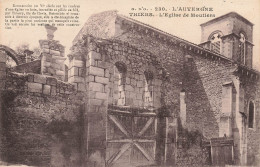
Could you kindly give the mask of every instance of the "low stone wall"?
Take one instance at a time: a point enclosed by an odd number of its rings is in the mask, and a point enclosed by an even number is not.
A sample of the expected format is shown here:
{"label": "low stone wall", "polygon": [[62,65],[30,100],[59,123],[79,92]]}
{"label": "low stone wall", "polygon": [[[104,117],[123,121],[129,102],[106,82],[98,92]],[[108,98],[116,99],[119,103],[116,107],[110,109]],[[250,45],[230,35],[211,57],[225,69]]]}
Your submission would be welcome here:
{"label": "low stone wall", "polygon": [[74,85],[59,81],[55,78],[47,76],[35,74],[28,74],[24,75],[19,73],[8,73],[5,84],[5,88],[1,94],[2,117],[3,149],[1,149],[2,161],[19,164],[43,166],[80,166],[81,162],[81,146],[83,126],[83,117],[84,107],[83,102],[84,98],[84,94],[74,89]]}
{"label": "low stone wall", "polygon": [[41,70],[41,62],[40,60],[37,60],[27,63],[22,64],[14,67],[12,70],[13,71],[21,73],[33,73],[40,74]]}
{"label": "low stone wall", "polygon": [[179,166],[196,166],[209,165],[210,163],[210,159],[209,154],[210,148],[203,145],[203,138],[202,134],[198,131],[189,131],[185,129],[183,129],[181,133],[177,134],[179,135],[178,137],[176,153],[177,153],[176,161],[176,165]]}

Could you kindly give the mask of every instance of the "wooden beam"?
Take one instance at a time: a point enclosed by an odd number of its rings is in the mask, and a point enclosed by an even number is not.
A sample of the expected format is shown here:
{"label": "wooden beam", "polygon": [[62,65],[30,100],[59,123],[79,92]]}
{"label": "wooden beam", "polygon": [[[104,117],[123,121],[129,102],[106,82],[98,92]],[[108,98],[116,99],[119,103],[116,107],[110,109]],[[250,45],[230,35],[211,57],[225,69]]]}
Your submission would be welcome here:
{"label": "wooden beam", "polygon": [[135,142],[142,143],[152,143],[156,141],[153,139],[132,139],[134,140],[130,139],[108,139],[107,142],[110,143],[131,143]]}
{"label": "wooden beam", "polygon": [[139,137],[145,133],[150,126],[154,121],[154,118],[153,117],[151,118],[147,121],[145,125],[142,129],[138,134]]}
{"label": "wooden beam", "polygon": [[130,139],[108,139],[107,142],[110,143],[130,143],[133,141]]}
{"label": "wooden beam", "polygon": [[142,112],[144,113],[139,113],[138,116],[151,117],[155,117],[156,115],[156,113],[152,112]]}
{"label": "wooden beam", "polygon": [[127,115],[128,113],[128,115],[133,113],[130,113],[132,112],[119,110],[108,109],[109,114],[116,114],[114,115],[118,114],[122,114]]}
{"label": "wooden beam", "polygon": [[129,137],[129,133],[127,131],[123,126],[119,120],[114,116],[113,115],[109,115],[110,120],[112,120],[117,127],[128,137]]}
{"label": "wooden beam", "polygon": [[137,143],[134,143],[134,145],[138,148],[148,161],[153,161],[153,158],[146,152],[142,146]]}
{"label": "wooden beam", "polygon": [[125,144],[121,147],[117,153],[113,154],[109,160],[107,162],[109,167],[110,165],[111,167],[111,164],[120,158],[131,146],[131,145],[132,144],[128,143],[126,144]]}
{"label": "wooden beam", "polygon": [[151,143],[155,142],[155,140],[149,139],[134,139],[134,142],[143,143]]}

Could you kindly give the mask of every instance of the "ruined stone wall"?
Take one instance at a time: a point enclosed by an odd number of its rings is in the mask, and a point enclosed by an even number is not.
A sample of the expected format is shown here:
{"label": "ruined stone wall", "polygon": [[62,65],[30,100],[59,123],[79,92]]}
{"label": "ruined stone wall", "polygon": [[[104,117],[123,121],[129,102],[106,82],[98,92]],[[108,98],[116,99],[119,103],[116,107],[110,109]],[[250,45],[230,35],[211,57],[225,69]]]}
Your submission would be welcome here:
{"label": "ruined stone wall", "polygon": [[183,79],[183,68],[184,58],[186,54],[185,49],[181,48],[179,44],[169,41],[164,35],[160,35],[159,33],[152,29],[147,29],[135,23],[128,22],[122,18],[118,17],[116,21],[116,38],[123,41],[127,42],[132,45],[138,48],[141,48],[150,52],[155,56],[155,60],[158,61],[163,70],[164,75],[166,76],[162,84],[162,97],[161,102],[163,106],[167,107],[169,112],[175,115],[179,112],[180,105],[179,104],[180,94],[182,87],[181,83]]}
{"label": "ruined stone wall", "polygon": [[39,41],[41,50],[41,74],[43,74],[53,76],[59,79],[60,80],[64,80],[65,76],[65,67],[64,62],[66,58],[64,56],[65,47],[58,42],[60,41],[53,40],[47,39],[49,40],[41,40]]}
{"label": "ruined stone wall", "polygon": [[27,63],[21,64],[16,66],[11,69],[12,71],[20,73],[33,73],[40,74],[41,72],[41,60],[37,60]]}
{"label": "ruined stone wall", "polygon": [[133,108],[142,108],[147,107],[145,99],[145,81],[146,83],[145,72],[149,72],[153,74],[152,81],[152,102],[151,108],[159,108],[161,105],[161,93],[162,75],[158,72],[161,68],[154,55],[147,51],[135,47],[126,42],[124,42],[117,40],[106,40],[96,39],[89,36],[84,39],[84,41],[79,41],[72,49],[73,52],[70,56],[69,72],[68,81],[73,83],[81,90],[86,90],[87,98],[87,106],[85,118],[87,121],[85,126],[88,127],[88,132],[84,131],[86,140],[84,146],[88,158],[87,162],[90,166],[94,164],[104,165],[105,145],[106,138],[105,134],[106,128],[107,105],[123,106]]}
{"label": "ruined stone wall", "polygon": [[[185,54],[178,44],[175,43],[166,38],[166,33],[163,35],[159,34],[156,29],[148,28],[142,24],[137,23],[139,22],[134,22],[118,15],[117,15],[115,11],[109,11],[93,15],[84,26],[75,39],[74,43],[79,40],[85,35],[91,35],[98,38],[113,39],[128,43],[138,49],[148,51],[156,57],[151,60],[155,60],[160,63],[161,66],[165,73],[169,74],[170,81],[164,85],[166,93],[162,97],[168,100],[161,100],[167,103],[162,105],[169,105],[171,112],[177,112],[179,107],[179,92],[181,91],[181,87],[180,83],[182,80],[183,73],[182,72],[184,56]],[[136,55],[136,57],[142,59],[142,55]],[[102,21],[105,24],[97,24]],[[132,54],[130,51],[128,54]],[[170,92],[167,90],[171,90]]]}
{"label": "ruined stone wall", "polygon": [[[178,117],[180,109],[180,92],[184,89],[187,95],[186,101],[187,109],[187,117],[188,129],[193,131],[200,129],[198,132],[208,137],[208,138],[216,136],[218,137],[218,124],[217,120],[219,115],[213,112],[218,113],[221,107],[218,101],[219,99],[221,103],[221,92],[216,94],[210,89],[214,87],[210,80],[218,79],[222,77],[224,78],[230,74],[225,74],[227,68],[225,63],[222,67],[217,67],[217,62],[209,63],[211,60],[204,60],[205,58],[200,57],[201,55],[196,56],[196,65],[193,61],[193,67],[199,66],[199,73],[196,68],[192,69],[184,65],[185,56],[194,53],[186,48],[182,47],[180,43],[171,42],[163,35],[158,34],[157,32],[151,29],[147,29],[138,24],[132,23],[118,17],[116,20],[116,24],[115,39],[128,43],[136,48],[148,51],[155,56],[151,61],[157,61],[161,67],[165,77],[162,79],[161,104],[165,109],[164,111],[169,112],[171,117]],[[189,149],[185,148],[186,149],[179,148],[180,151],[173,152],[176,147],[176,140],[174,140],[174,129],[165,127],[170,125],[172,122],[169,118],[168,125],[162,120],[163,125],[161,131],[166,131],[168,128],[168,135],[161,134],[162,142],[159,144],[164,145],[165,141],[167,144],[167,158],[162,158],[161,163],[173,162],[181,166],[196,164],[195,161],[202,163],[206,162],[205,157],[196,157],[194,153],[199,150],[205,154],[205,151],[200,144],[192,144]],[[208,77],[209,78],[205,78],[205,83],[209,85],[207,89],[208,93],[205,92],[202,82],[200,81],[200,73],[204,73],[209,68]],[[215,83],[217,91],[222,89],[222,82],[221,80]],[[209,76],[213,71],[211,70],[216,70],[215,75],[213,76]],[[187,138],[187,134],[183,134],[182,138]],[[162,152],[162,157],[165,157],[165,152]],[[145,56],[139,55],[140,59]],[[207,96],[211,96],[209,101]],[[206,115],[203,111],[208,111]],[[185,149],[185,154],[180,153],[184,151]],[[128,53],[132,55],[132,51]],[[142,66],[137,67],[142,69]],[[205,108],[202,108],[204,103]],[[116,59],[120,59],[117,56]],[[203,123],[204,119],[206,123]],[[199,161],[198,158],[202,158]],[[202,139],[198,140],[201,142]],[[113,46],[113,48],[118,46]],[[223,76],[218,76],[220,74]]]}
{"label": "ruined stone wall", "polygon": [[21,164],[37,166],[82,166],[83,143],[84,121],[86,94],[77,84],[73,82],[69,83],[63,82],[65,77],[64,52],[64,46],[60,44],[58,40],[53,40],[53,33],[57,28],[46,25],[47,35],[47,40],[40,40],[41,56],[41,60],[28,63],[26,64],[33,66],[29,69],[26,65],[22,64],[14,69],[6,69],[6,54],[0,51],[0,105],[0,161],[16,164]]}
{"label": "ruined stone wall", "polygon": [[6,84],[5,88],[1,93],[2,117],[3,149],[1,149],[2,161],[12,163],[40,166],[80,166],[81,162],[81,154],[83,123],[82,115],[84,111],[84,94],[76,91],[73,85],[60,81],[53,77],[35,74],[8,73],[5,83]]}
{"label": "ruined stone wall", "polygon": [[[134,107],[147,107],[145,99],[145,88],[149,86],[145,84],[148,82],[145,76],[145,72],[150,72],[153,76],[152,80],[150,84],[152,93],[152,104],[151,106],[156,108],[160,107],[161,93],[161,83],[162,85],[161,77],[158,73],[160,66],[156,64],[155,57],[150,53],[140,49],[135,48],[127,44],[122,45],[119,43],[113,43],[104,47],[104,51],[107,53],[110,58],[108,65],[109,75],[109,82],[110,80],[109,89],[113,92],[113,87],[117,87],[123,84],[123,87],[118,92],[119,97],[115,97],[115,91],[110,94],[111,99],[121,98],[123,95],[125,99],[125,104],[124,105]],[[126,67],[126,72],[125,76],[120,76],[121,81],[117,81],[116,78],[119,74],[114,72],[118,68],[116,65],[118,62],[123,63]],[[110,100],[108,104],[113,104]],[[119,83],[123,81],[125,83]],[[155,62],[152,62],[153,59]]]}
{"label": "ruined stone wall", "polygon": [[[194,130],[201,129],[202,126],[200,126],[202,122],[200,118],[205,116],[205,113],[201,112],[199,105],[201,101],[204,101],[205,96],[202,96],[200,100],[195,99],[201,95],[201,90],[205,90],[201,84],[194,85],[194,77],[200,78],[198,72],[192,73],[193,69],[189,69],[188,73],[189,76],[184,75],[187,67],[183,65],[185,56],[190,53],[179,46],[170,46],[167,42],[162,39],[161,40],[154,36],[154,37],[147,35],[142,32],[135,31],[120,36],[121,40],[127,43],[121,46],[117,43],[113,43],[109,45],[105,45],[91,54],[95,56],[94,60],[89,59],[89,61],[92,65],[104,69],[108,64],[110,85],[113,78],[113,72],[115,63],[118,61],[125,63],[128,71],[125,78],[130,80],[126,82],[131,86],[134,94],[136,88],[137,90],[140,81],[141,90],[145,87],[144,80],[144,73],[146,64],[152,64],[156,62],[160,65],[157,69],[158,73],[162,72],[164,76],[160,82],[162,82],[161,89],[160,103],[165,109],[164,111],[170,112],[172,117],[178,117],[180,108],[180,94],[181,90],[186,88],[187,84],[194,86],[186,91],[188,95],[191,90],[197,94],[192,96],[192,99],[187,100],[185,104],[189,103],[189,110],[187,122],[189,123],[189,130]],[[165,142],[167,142],[167,159],[164,158],[165,152],[163,151],[157,155],[162,155],[161,163],[168,163],[173,162],[181,166],[204,163],[208,163],[208,151],[201,145],[203,137],[195,140],[200,143],[192,143],[189,148],[180,148],[175,152],[174,148],[176,148],[176,140],[174,140],[173,131],[169,130],[167,135],[163,132],[166,132],[166,121],[161,121],[165,125],[160,125],[161,129],[161,140],[160,147],[164,149]],[[216,125],[215,136],[218,136],[218,124],[216,121],[215,115],[210,112],[210,107],[208,104],[209,113],[207,117],[209,117],[208,124],[203,125],[207,133],[210,133],[210,131],[215,128],[210,125]],[[143,107],[144,96],[139,100],[133,94],[132,99],[139,101],[140,105],[136,102],[127,104],[127,105],[139,107]],[[225,70],[225,64],[219,70],[215,77],[217,78],[217,75]],[[97,65],[106,59],[112,63]],[[191,132],[191,134],[203,135],[202,131]],[[140,48],[148,49],[150,44],[155,45],[151,48],[149,48],[149,53]],[[180,137],[187,139],[189,136],[185,133]],[[205,156],[195,156],[198,151],[202,153]],[[109,94],[108,103],[113,104],[110,100],[111,94]],[[96,76],[92,76],[92,81],[99,82],[95,80]],[[134,45],[134,48],[126,45],[128,43]],[[209,64],[205,60],[205,64],[201,64],[201,66]],[[194,111],[191,107],[193,107],[200,111]],[[102,77],[104,71],[100,71]],[[182,77],[189,78],[187,81]],[[142,42],[140,42],[139,38],[142,38]],[[197,101],[194,105],[193,100]],[[198,56],[198,59],[204,59]],[[216,66],[216,64],[211,64],[212,66]],[[153,69],[148,66],[147,65],[148,69]],[[216,101],[222,99],[213,99]],[[171,124],[170,118],[168,123]],[[94,97],[94,93],[90,96]],[[113,87],[109,86],[110,90]],[[219,83],[221,88],[222,84]],[[136,81],[136,84],[132,83]]]}

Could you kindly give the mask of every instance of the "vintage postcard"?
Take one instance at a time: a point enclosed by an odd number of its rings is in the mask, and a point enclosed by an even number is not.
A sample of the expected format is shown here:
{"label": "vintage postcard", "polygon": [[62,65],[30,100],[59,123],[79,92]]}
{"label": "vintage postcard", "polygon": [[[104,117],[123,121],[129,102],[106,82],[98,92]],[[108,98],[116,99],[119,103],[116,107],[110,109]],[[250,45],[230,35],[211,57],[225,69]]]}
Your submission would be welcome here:
{"label": "vintage postcard", "polygon": [[0,0],[0,166],[41,166],[64,167],[159,167],[216,166],[260,166],[260,0],[254,0],[97,0],[37,0]]}

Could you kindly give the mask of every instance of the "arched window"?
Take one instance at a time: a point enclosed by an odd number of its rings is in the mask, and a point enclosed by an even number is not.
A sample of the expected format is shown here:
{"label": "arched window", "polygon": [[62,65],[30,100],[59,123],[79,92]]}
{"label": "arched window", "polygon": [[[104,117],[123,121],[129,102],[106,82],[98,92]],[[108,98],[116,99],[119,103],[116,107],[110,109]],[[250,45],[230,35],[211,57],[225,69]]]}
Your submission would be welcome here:
{"label": "arched window", "polygon": [[249,105],[249,109],[248,122],[248,126],[249,128],[253,128],[254,124],[254,105],[252,101],[250,101]]}
{"label": "arched window", "polygon": [[6,67],[9,68],[16,66],[17,66],[17,64],[12,57],[8,56],[6,58]]}
{"label": "arched window", "polygon": [[66,65],[64,65],[65,72],[64,81],[67,82],[68,82],[68,66]]}
{"label": "arched window", "polygon": [[22,59],[22,56],[18,55],[15,51],[8,47],[3,45],[0,45],[0,52],[1,52],[0,54],[6,55],[6,64],[7,68],[16,66],[20,64],[24,63]]}
{"label": "arched window", "polygon": [[121,62],[116,62],[114,68],[114,76],[113,83],[114,81],[113,88],[113,104],[116,105],[125,105],[125,93],[126,75],[127,69],[125,64]]}
{"label": "arched window", "polygon": [[210,50],[217,53],[221,53],[221,48],[222,42],[221,38],[222,34],[221,36],[220,32],[216,33],[214,33],[210,38],[210,42],[211,42],[210,46]]}
{"label": "arched window", "polygon": [[149,71],[145,71],[144,73],[146,81],[145,79],[145,86],[144,99],[144,103],[146,107],[148,107],[152,106],[153,102],[153,73]]}
{"label": "arched window", "polygon": [[119,85],[124,85],[125,86],[126,79],[126,75],[127,69],[125,64],[121,62],[116,62],[115,64],[117,71],[118,69],[119,75]]}
{"label": "arched window", "polygon": [[182,126],[185,126],[186,124],[186,104],[185,100],[186,96],[186,93],[184,89],[182,89],[180,93],[180,115]]}
{"label": "arched window", "polygon": [[246,61],[245,57],[246,51],[246,47],[245,40],[246,42],[245,34],[241,33],[238,35],[240,35],[239,44],[239,62],[245,64],[246,62],[244,61]]}

